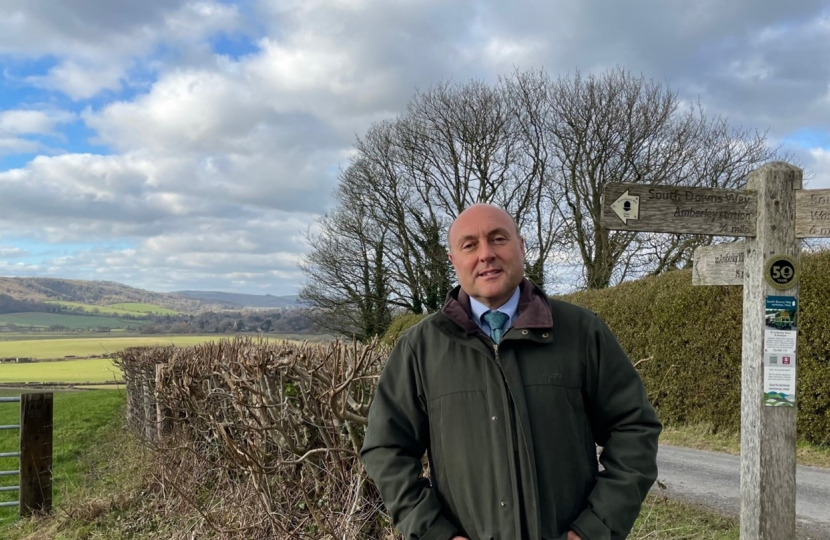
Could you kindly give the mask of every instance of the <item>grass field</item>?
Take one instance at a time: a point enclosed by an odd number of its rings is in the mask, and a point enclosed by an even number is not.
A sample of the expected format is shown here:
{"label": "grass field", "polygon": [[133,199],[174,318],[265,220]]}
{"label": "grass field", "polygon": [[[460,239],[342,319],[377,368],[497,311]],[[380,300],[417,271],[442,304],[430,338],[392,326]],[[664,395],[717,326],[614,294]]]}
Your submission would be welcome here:
{"label": "grass field", "polygon": [[119,303],[108,306],[110,308],[137,315],[142,314],[165,315],[177,315],[181,314],[180,312],[170,309],[150,304],[138,303]]}
{"label": "grass field", "polygon": [[[66,356],[73,356],[82,358],[116,352],[128,347],[163,345],[190,346],[231,337],[223,335],[211,334],[213,335],[154,336],[110,337],[88,338],[72,338],[41,340],[0,341],[0,357],[22,357],[40,359],[62,358]],[[281,340],[276,336],[266,336],[270,340]]]}
{"label": "grass field", "polygon": [[40,362],[0,365],[0,383],[90,383],[123,381],[121,373],[112,363],[111,359],[84,359],[48,362]]}
{"label": "grass field", "polygon": [[179,315],[180,312],[152,304],[134,303],[121,303],[104,306],[100,306],[66,301],[49,301],[45,303],[63,306],[67,308],[80,310],[89,313],[93,313],[113,315],[117,316],[122,315],[128,315],[137,316],[153,314],[154,315]]}
{"label": "grass field", "polygon": [[[125,402],[125,392],[114,390],[54,393],[53,462],[53,493],[55,505],[59,506],[81,481],[81,475],[88,470],[81,457],[88,450],[95,447],[102,432],[122,423],[120,412]],[[0,424],[19,424],[19,403],[2,403],[0,407]],[[19,434],[15,431],[0,431],[0,451],[16,451],[19,446]],[[17,509],[0,508],[0,523],[16,519]],[[1,470],[16,470],[19,465],[17,459],[1,458],[0,465]],[[2,476],[0,480],[2,486],[17,485],[18,476]],[[0,502],[17,500],[17,492],[0,492]],[[19,395],[20,392],[0,391],[0,395]],[[7,537],[0,528],[0,537]]]}
{"label": "grass field", "polygon": [[129,332],[119,329],[114,329],[106,332],[78,331],[74,332],[70,331],[54,331],[44,330],[21,332],[0,331],[0,352],[2,352],[3,343],[13,341],[36,341],[59,339],[84,339],[122,337],[138,337],[143,335],[136,332]]}
{"label": "grass field", "polygon": [[13,324],[24,327],[46,328],[59,325],[71,329],[116,328],[137,327],[147,323],[147,321],[126,320],[105,316],[77,315],[39,312],[25,312],[21,313],[0,314],[0,326]]}

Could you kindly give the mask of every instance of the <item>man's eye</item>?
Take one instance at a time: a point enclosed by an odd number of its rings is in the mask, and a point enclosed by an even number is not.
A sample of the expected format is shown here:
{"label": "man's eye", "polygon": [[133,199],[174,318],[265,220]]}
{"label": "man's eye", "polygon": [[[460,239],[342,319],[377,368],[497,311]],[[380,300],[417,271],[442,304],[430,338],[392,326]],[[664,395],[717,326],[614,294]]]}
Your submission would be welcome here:
{"label": "man's eye", "polygon": [[469,249],[473,247],[473,244],[471,243],[467,243],[463,245],[462,244],[462,249],[465,250]]}
{"label": "man's eye", "polygon": [[496,243],[502,243],[506,241],[506,238],[501,236],[496,236],[498,237],[494,237],[493,241]]}

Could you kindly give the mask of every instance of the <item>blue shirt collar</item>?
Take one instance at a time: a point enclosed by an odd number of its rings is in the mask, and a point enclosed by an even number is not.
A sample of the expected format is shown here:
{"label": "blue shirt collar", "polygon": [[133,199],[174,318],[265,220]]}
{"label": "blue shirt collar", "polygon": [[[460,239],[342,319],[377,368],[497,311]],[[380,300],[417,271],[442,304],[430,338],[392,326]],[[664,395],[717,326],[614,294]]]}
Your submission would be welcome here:
{"label": "blue shirt collar", "polygon": [[[509,315],[508,323],[506,328],[511,327],[517,316],[517,310],[520,297],[520,290],[517,286],[514,293],[506,303],[495,309]],[[489,336],[490,328],[481,318],[483,314],[491,309],[470,296],[470,305],[474,320]]]}

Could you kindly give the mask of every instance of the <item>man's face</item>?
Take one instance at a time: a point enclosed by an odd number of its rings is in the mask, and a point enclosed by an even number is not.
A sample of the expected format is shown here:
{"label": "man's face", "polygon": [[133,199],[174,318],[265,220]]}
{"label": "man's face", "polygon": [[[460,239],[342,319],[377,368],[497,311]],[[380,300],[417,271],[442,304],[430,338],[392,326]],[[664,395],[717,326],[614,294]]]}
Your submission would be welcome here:
{"label": "man's face", "polygon": [[449,236],[450,248],[449,258],[455,269],[460,286],[471,297],[492,308],[500,307],[508,300],[523,278],[524,252],[524,241],[518,234],[512,220],[508,214],[499,208],[485,205],[475,205],[462,212],[452,225]]}

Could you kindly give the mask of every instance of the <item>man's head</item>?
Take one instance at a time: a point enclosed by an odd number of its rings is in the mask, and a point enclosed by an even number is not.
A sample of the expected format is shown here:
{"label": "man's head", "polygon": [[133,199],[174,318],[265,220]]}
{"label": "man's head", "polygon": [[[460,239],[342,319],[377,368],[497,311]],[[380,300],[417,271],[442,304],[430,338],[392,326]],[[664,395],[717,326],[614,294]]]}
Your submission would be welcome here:
{"label": "man's head", "polygon": [[449,231],[449,258],[455,269],[461,288],[471,297],[492,308],[497,308],[507,301],[521,281],[524,273],[524,242],[512,217],[505,211],[492,205],[476,204],[463,211],[452,224]]}

